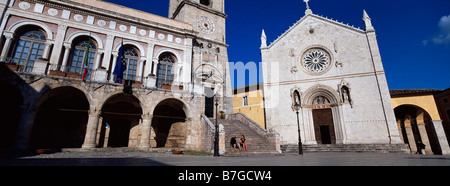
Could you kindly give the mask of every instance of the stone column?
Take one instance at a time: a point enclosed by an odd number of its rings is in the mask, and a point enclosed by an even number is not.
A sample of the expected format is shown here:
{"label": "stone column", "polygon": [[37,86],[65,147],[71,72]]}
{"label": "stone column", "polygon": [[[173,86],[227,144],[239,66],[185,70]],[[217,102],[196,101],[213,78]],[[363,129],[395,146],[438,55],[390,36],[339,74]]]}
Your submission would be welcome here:
{"label": "stone column", "polygon": [[111,71],[108,78],[109,80],[109,82],[114,82],[116,81],[112,78],[114,77],[113,73],[115,69],[116,64],[118,56],[118,52],[116,51],[114,52],[112,52],[113,58],[113,62]]}
{"label": "stone column", "polygon": [[153,58],[154,48],[155,44],[151,43],[148,43],[147,54],[147,59],[146,57],[147,63],[143,73],[143,77],[147,77],[150,74],[154,72],[152,72],[153,64]]}
{"label": "stone column", "polygon": [[317,144],[316,138],[315,137],[314,124],[312,112],[313,111],[312,108],[304,107],[302,107],[302,120],[300,121],[303,121],[305,136],[306,137],[302,138],[303,144]]}
{"label": "stone column", "polygon": [[9,32],[5,32],[4,35],[6,39],[1,55],[1,59],[6,59],[7,56],[11,46],[12,40],[13,42],[14,33]]}
{"label": "stone column", "polygon": [[141,59],[139,61],[139,66],[137,74],[136,81],[142,82],[143,81],[143,77],[145,77],[144,73],[143,75],[144,67],[144,63],[146,59],[147,58],[141,57]]}
{"label": "stone column", "polygon": [[100,65],[101,61],[100,62],[101,58],[101,57],[104,52],[104,51],[103,49],[99,49],[98,51],[97,49],[95,64],[93,65],[93,69],[91,70],[96,70],[100,68],[101,66],[100,67],[101,63]]}
{"label": "stone column", "polygon": [[58,25],[58,28],[57,33],[55,39],[54,45],[51,57],[50,58],[50,64],[54,64],[55,65],[59,64],[59,61],[61,52],[64,42],[66,34],[67,28],[69,28],[65,25]]}
{"label": "stone column", "polygon": [[154,58],[153,61],[153,72],[152,72],[156,77],[157,74],[157,70],[159,69],[157,69],[159,62],[160,61],[156,58]]}
{"label": "stone column", "polygon": [[442,120],[433,120],[433,123],[436,134],[439,141],[440,147],[443,155],[450,155],[450,148],[446,137],[442,123]]}
{"label": "stone column", "polygon": [[90,111],[89,116],[86,133],[84,142],[82,146],[83,149],[91,148],[95,148],[97,147],[96,140],[97,131],[99,120],[100,112],[98,111]]}
{"label": "stone column", "polygon": [[[61,70],[67,73],[68,69],[67,65],[70,52],[71,48],[71,43],[64,43],[65,50],[63,60],[62,65],[61,67],[63,68],[56,68]],[[53,64],[56,65],[58,64]]]}
{"label": "stone column", "polygon": [[104,148],[108,147],[109,136],[110,132],[110,126],[106,126],[105,132],[104,143],[103,147],[106,147]]}
{"label": "stone column", "polygon": [[147,115],[149,116],[144,116],[143,118],[141,132],[141,138],[138,149],[141,150],[150,150],[150,145],[151,127],[152,115]]}
{"label": "stone column", "polygon": [[424,123],[420,123],[422,124],[417,124],[420,134],[422,143],[425,145],[425,149],[422,149],[422,154],[433,154],[427,132]]}
{"label": "stone column", "polygon": [[222,155],[226,153],[226,145],[228,144],[226,139],[225,138],[225,133],[224,126],[221,124],[219,124],[219,154]]}
{"label": "stone column", "polygon": [[407,136],[407,140],[408,139],[411,152],[412,153],[418,152],[417,151],[417,146],[414,138],[414,134],[412,128],[411,123],[409,123],[409,127],[408,125],[407,127],[405,122],[405,128]]}
{"label": "stone column", "polygon": [[107,39],[105,47],[105,51],[103,60],[102,65],[105,69],[108,69],[110,65],[111,57],[113,48],[113,44],[115,36],[111,35],[107,35]]}
{"label": "stone column", "polygon": [[42,58],[47,59],[48,59],[51,45],[53,45],[53,43],[48,41],[45,43],[45,47],[43,53]]}

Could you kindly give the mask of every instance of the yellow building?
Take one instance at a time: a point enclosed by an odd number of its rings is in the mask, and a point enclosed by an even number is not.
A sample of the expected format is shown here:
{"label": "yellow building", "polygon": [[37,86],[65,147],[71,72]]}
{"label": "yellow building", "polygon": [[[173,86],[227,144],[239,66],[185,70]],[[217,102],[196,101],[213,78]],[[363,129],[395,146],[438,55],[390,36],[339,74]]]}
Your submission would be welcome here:
{"label": "yellow building", "polygon": [[[440,90],[430,89],[405,89],[401,90],[390,90],[391,98],[399,130],[401,132],[401,136],[404,142],[409,145],[412,153],[418,152],[424,154],[446,154],[450,153],[449,147],[437,106],[435,101],[434,94],[440,92]],[[425,145],[425,149],[421,150],[417,150],[421,143]]]}
{"label": "yellow building", "polygon": [[234,88],[233,95],[233,101],[234,113],[242,113],[246,115],[262,127],[265,128],[265,117],[264,108],[263,87],[263,83],[258,83],[260,84],[255,84],[247,86],[242,87]]}

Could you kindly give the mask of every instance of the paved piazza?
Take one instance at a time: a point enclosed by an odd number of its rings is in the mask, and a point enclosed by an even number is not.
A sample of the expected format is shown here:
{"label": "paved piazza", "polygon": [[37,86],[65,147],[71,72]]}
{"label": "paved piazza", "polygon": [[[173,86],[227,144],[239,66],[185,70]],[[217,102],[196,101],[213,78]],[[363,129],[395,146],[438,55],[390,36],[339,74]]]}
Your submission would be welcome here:
{"label": "paved piazza", "polygon": [[175,155],[164,152],[147,152],[135,151],[131,152],[115,151],[107,152],[64,152],[49,154],[20,157],[8,157],[5,155],[0,156],[0,166],[450,166],[450,156],[413,155],[409,154],[384,154],[362,153],[307,153],[303,156],[299,156],[295,154],[264,155],[229,156],[216,158],[211,156],[193,155]]}

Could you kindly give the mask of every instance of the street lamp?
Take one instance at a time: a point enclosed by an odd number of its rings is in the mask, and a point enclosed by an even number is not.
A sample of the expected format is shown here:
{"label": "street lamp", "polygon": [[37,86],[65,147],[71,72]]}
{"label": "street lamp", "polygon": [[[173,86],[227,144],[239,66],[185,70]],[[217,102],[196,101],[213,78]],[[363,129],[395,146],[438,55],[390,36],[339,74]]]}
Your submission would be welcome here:
{"label": "street lamp", "polygon": [[215,132],[214,151],[214,157],[216,157],[220,156],[219,153],[219,134],[218,117],[218,112],[219,98],[215,98],[216,114]]}
{"label": "street lamp", "polygon": [[301,108],[301,106],[297,103],[295,103],[294,108],[296,112],[297,116],[298,132],[298,141],[299,151],[299,155],[303,155],[302,145],[301,138],[300,130],[299,115],[299,111]]}

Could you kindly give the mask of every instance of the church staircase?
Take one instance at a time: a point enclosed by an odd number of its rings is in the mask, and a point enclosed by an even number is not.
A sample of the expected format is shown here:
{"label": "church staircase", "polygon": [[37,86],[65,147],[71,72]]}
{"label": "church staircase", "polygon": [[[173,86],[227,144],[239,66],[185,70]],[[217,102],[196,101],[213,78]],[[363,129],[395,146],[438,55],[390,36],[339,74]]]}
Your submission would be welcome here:
{"label": "church staircase", "polygon": [[[410,153],[408,146],[404,144],[317,144],[313,145],[303,145],[303,152],[309,153],[318,152],[342,152],[365,153]],[[281,151],[284,153],[298,153],[298,145],[281,145]]]}
{"label": "church staircase", "polygon": [[[225,148],[226,152],[223,156],[242,156],[258,154],[280,154],[276,149],[276,141],[272,138],[268,137],[267,132],[264,128],[261,127],[249,118],[243,114],[239,113],[237,114],[233,114],[229,116],[229,119],[219,119],[218,123],[223,125],[225,132]],[[245,136],[248,148],[248,151],[241,151],[237,148],[235,153],[233,149],[230,144],[230,140],[234,135],[238,141],[243,134]],[[210,119],[211,123],[215,123],[215,119]]]}

